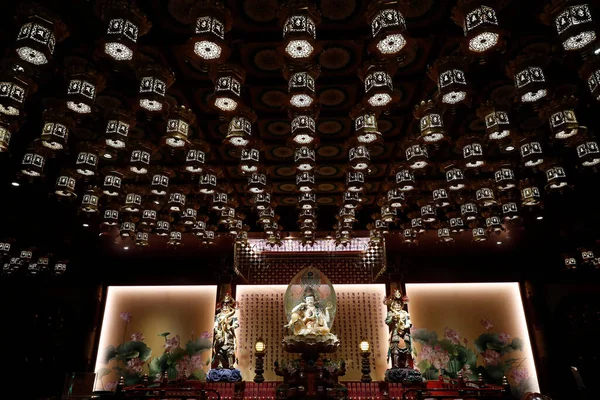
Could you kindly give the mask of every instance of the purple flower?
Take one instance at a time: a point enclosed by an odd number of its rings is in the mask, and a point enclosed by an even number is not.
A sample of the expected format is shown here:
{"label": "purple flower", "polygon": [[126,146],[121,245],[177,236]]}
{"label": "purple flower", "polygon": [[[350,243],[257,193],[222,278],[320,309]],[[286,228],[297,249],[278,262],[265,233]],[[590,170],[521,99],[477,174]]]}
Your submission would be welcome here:
{"label": "purple flower", "polygon": [[118,383],[117,381],[114,381],[107,383],[104,385],[104,389],[107,391],[115,391]]}
{"label": "purple flower", "polygon": [[487,366],[493,366],[498,365],[500,356],[500,353],[492,349],[485,349],[487,350],[483,353],[482,353],[484,364]]}
{"label": "purple flower", "polygon": [[449,340],[454,344],[460,344],[460,335],[457,330],[456,330],[446,327],[444,330],[444,337]]}
{"label": "purple flower", "polygon": [[166,339],[166,343],[162,346],[164,347],[166,352],[170,352],[174,349],[180,346],[180,337],[181,336],[177,335],[175,337],[168,339]]}
{"label": "purple flower", "polygon": [[131,314],[128,312],[121,312],[120,314],[120,318],[126,322],[129,323],[131,320]]}
{"label": "purple flower", "polygon": [[480,321],[481,323],[487,331],[491,330],[493,327],[494,326],[492,322],[488,319],[485,319],[485,318]]}
{"label": "purple flower", "polygon": [[512,377],[514,381],[517,386],[527,379],[529,378],[529,373],[527,369],[523,367],[519,367],[511,370],[510,374]]}
{"label": "purple flower", "polygon": [[499,341],[503,343],[503,344],[507,344],[510,341],[511,337],[508,333],[500,333],[498,336]]}
{"label": "purple flower", "polygon": [[212,337],[212,333],[209,331],[205,331],[200,334],[200,338],[205,339],[210,339]]}
{"label": "purple flower", "polygon": [[138,342],[140,342],[144,340],[145,338],[141,332],[137,332],[131,335],[131,341]]}

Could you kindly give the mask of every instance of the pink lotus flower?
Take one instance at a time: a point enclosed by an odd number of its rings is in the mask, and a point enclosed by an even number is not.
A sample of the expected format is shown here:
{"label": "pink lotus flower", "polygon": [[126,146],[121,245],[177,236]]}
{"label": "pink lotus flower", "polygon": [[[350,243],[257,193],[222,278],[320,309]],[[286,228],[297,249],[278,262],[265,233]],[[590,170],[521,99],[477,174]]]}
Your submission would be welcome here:
{"label": "pink lotus flower", "polygon": [[141,332],[137,332],[131,335],[131,341],[138,342],[140,342],[144,340],[145,338]]}
{"label": "pink lotus flower", "polygon": [[506,344],[510,341],[511,337],[508,333],[501,333],[498,335],[498,339],[503,343]]}
{"label": "pink lotus flower", "polygon": [[200,338],[204,339],[208,339],[212,338],[212,333],[209,331],[205,331],[200,334]]}
{"label": "pink lotus flower", "polygon": [[457,330],[456,330],[446,327],[444,330],[444,337],[449,340],[454,344],[460,344],[460,335]]}
{"label": "pink lotus flower", "polygon": [[529,378],[529,373],[527,369],[523,367],[519,367],[511,370],[510,374],[512,377],[516,385],[520,384],[524,381]]}
{"label": "pink lotus flower", "polygon": [[144,363],[139,357],[135,357],[137,358],[130,359],[127,361],[127,365],[126,367],[129,372],[134,373],[141,373]]}
{"label": "pink lotus flower", "polygon": [[494,326],[492,322],[488,319],[483,319],[480,321],[481,323],[487,331],[491,330],[493,327]]}
{"label": "pink lotus flower", "polygon": [[180,343],[180,337],[181,336],[177,335],[174,337],[166,340],[164,347],[166,352],[169,352],[178,347],[179,347]]}
{"label": "pink lotus flower", "polygon": [[118,382],[117,381],[114,381],[104,384],[104,389],[107,391],[115,391],[118,384]]}
{"label": "pink lotus flower", "polygon": [[126,322],[129,323],[131,320],[131,314],[128,312],[121,312],[120,314],[120,318]]}
{"label": "pink lotus flower", "polygon": [[493,366],[498,365],[500,356],[500,353],[492,349],[488,349],[483,353],[482,353],[484,364],[488,366]]}

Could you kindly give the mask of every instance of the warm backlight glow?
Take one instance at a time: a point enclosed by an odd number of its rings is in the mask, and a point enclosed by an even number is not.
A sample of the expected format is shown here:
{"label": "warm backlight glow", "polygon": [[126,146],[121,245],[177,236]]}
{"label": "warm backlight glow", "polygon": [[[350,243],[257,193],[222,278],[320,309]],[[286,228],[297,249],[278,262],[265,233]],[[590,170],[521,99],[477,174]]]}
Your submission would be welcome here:
{"label": "warm backlight glow", "polygon": [[[459,345],[475,351],[475,339],[485,333],[496,334],[508,341],[518,338],[522,340],[522,351],[513,351],[499,359],[492,359],[492,354],[477,354],[477,365],[501,365],[502,360],[513,358],[518,360],[506,374],[512,386],[516,378],[522,380],[528,391],[539,392],[539,387],[529,334],[519,286],[515,281],[507,283],[465,283],[443,284],[406,284],[406,293],[410,300],[408,306],[414,328],[424,328],[437,333],[440,340],[445,338],[456,339]],[[417,352],[421,350],[421,344],[416,344]],[[522,379],[527,375],[529,380]]]}
{"label": "warm backlight glow", "polygon": [[368,341],[367,340],[363,340],[360,344],[360,348],[361,352],[366,353],[370,351],[370,345]]}
{"label": "warm backlight glow", "polygon": [[[111,345],[116,346],[120,345],[124,340],[129,341],[132,335],[139,332],[145,337],[144,343],[153,350],[150,358],[159,357],[164,350],[165,339],[158,335],[164,332],[170,332],[169,338],[179,334],[182,348],[191,339],[192,331],[196,336],[206,331],[212,333],[213,322],[217,291],[217,285],[209,286],[110,286],[107,291],[106,302],[102,324],[95,367],[95,371],[114,367],[114,363],[107,365],[103,363],[104,350]],[[102,390],[102,386],[118,380],[118,375],[114,372],[97,380],[94,386],[95,390]],[[120,313],[129,313],[131,317],[130,322],[126,323],[121,317]],[[204,358],[209,359],[211,353],[206,353]],[[147,372],[146,366],[143,372]]]}

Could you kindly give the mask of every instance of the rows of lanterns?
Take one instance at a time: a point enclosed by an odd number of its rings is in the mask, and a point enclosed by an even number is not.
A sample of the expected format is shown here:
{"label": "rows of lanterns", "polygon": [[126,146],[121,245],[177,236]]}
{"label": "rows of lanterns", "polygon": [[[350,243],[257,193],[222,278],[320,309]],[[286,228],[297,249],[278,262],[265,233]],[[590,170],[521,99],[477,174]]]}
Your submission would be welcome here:
{"label": "rows of lanterns", "polygon": [[590,247],[581,247],[577,249],[577,253],[573,252],[570,252],[566,254],[563,254],[563,259],[566,269],[570,270],[574,270],[580,267],[587,268],[585,267],[600,268],[600,257],[596,256],[597,252],[596,254]]}
{"label": "rows of lanterns", "polygon": [[44,254],[36,256],[37,249],[33,248],[27,248],[15,249],[14,240],[10,240],[0,241],[0,264],[2,267],[1,276],[62,276],[66,271],[68,261],[59,258],[57,259],[51,254]]}
{"label": "rows of lanterns", "polygon": [[[116,109],[108,112],[103,143],[78,142],[74,168],[63,170],[56,180],[56,195],[73,199],[78,180],[86,182],[99,175],[100,159],[110,160],[125,154],[129,162],[126,170],[102,171],[102,187],[89,185],[81,198],[81,213],[102,213],[104,226],[118,226],[121,236],[134,238],[137,245],[147,246],[150,232],[169,237],[169,244],[181,244],[183,232],[191,232],[209,244],[214,240],[216,227],[207,226],[207,218],[198,215],[196,202],[188,200],[186,191],[168,183],[175,172],[150,165],[154,144],[128,138],[137,110],[163,124],[164,130],[160,145],[186,153],[183,172],[198,179],[198,193],[212,198],[211,207],[231,235],[244,242],[248,229],[227,186],[219,183],[220,171],[206,164],[208,147],[202,140],[190,138],[196,116],[184,106],[171,105],[164,96],[175,79],[169,68],[149,62],[136,52],[138,38],[148,32],[152,24],[133,2],[100,1],[100,16],[106,25],[106,33],[96,53],[120,67],[134,68],[140,83],[136,110]],[[445,166],[446,184],[432,188],[432,198],[421,205],[419,215],[410,215],[410,224],[403,229],[405,241],[412,243],[428,228],[436,227],[440,242],[451,242],[454,234],[470,228],[475,241],[485,241],[489,232],[501,233],[503,221],[518,220],[520,207],[540,207],[543,188],[531,181],[518,179],[511,163],[497,165],[492,182],[467,183],[465,171],[481,168],[486,162],[483,152],[484,142],[507,154],[519,150],[523,167],[542,169],[547,179],[546,191],[559,191],[568,186],[564,167],[545,156],[540,138],[535,134],[518,134],[511,123],[509,106],[487,101],[476,112],[485,121],[486,136],[462,136],[457,144],[462,148],[463,162]],[[270,244],[280,244],[280,229],[265,168],[260,163],[260,145],[252,135],[252,126],[257,117],[240,99],[245,77],[243,69],[225,63],[230,52],[224,37],[231,27],[231,16],[219,1],[205,1],[194,8],[195,24],[187,49],[188,56],[206,65],[216,86],[208,104],[230,123],[225,141],[239,157],[239,172],[248,176],[247,190]],[[400,1],[370,1],[367,14],[373,37],[368,49],[374,58],[359,71],[365,90],[364,100],[351,111],[356,133],[350,145],[346,184],[336,226],[336,241],[342,245],[349,242],[369,170],[371,146],[384,141],[376,125],[379,114],[390,110],[398,99],[391,79],[402,55],[413,48]],[[320,17],[315,5],[305,0],[287,1],[280,11],[283,40],[280,49],[286,60],[284,72],[289,92],[287,104],[291,121],[301,237],[305,244],[313,244],[316,230],[315,160],[317,103],[314,86],[320,71],[314,60],[320,48],[315,36]],[[417,186],[415,177],[429,165],[428,149],[449,138],[444,125],[444,111],[470,104],[471,92],[466,73],[469,59],[465,55],[439,58],[428,73],[438,85],[438,98],[421,102],[414,109],[420,128],[420,137],[407,141],[405,162],[394,172],[394,182],[379,203],[380,211],[369,226],[372,241],[380,242]],[[40,7],[29,8],[17,36],[15,50],[18,57],[9,76],[0,83],[0,151],[7,151],[12,136],[23,122],[23,106],[29,94],[36,90],[35,73],[50,63],[56,45],[69,34],[58,17]],[[575,118],[575,97],[553,97],[544,73],[549,61],[545,55],[527,53],[515,58],[506,69],[514,80],[520,103],[532,105],[548,120],[554,141],[574,148],[582,166],[592,168],[600,163],[600,150],[596,141]],[[21,174],[34,179],[43,175],[47,159],[67,149],[70,130],[95,111],[95,97],[106,85],[100,73],[86,60],[71,58],[66,69],[68,84],[63,105],[44,110],[42,133],[22,158]],[[590,8],[585,3],[552,0],[542,19],[555,27],[564,52],[582,54],[586,61],[581,73],[594,97],[600,101],[600,61],[595,53],[596,34]],[[463,50],[468,56],[480,58],[504,49],[506,33],[500,26],[496,16],[495,1],[459,0],[452,17],[465,31]],[[436,223],[436,210],[449,208],[452,194],[474,188],[474,199],[466,201],[445,222]],[[149,176],[150,190],[126,184],[129,177]]]}

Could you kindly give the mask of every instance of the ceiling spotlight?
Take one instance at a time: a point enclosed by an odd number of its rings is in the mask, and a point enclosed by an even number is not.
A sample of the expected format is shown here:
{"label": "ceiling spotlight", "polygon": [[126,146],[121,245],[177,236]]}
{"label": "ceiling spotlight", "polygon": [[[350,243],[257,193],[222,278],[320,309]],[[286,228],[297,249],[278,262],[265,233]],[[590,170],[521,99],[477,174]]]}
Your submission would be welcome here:
{"label": "ceiling spotlight", "polygon": [[497,245],[501,245],[502,243],[503,242],[499,241],[498,240]]}
{"label": "ceiling spotlight", "polygon": [[538,215],[537,220],[542,220],[543,218],[543,216],[539,216]]}
{"label": "ceiling spotlight", "polygon": [[128,246],[124,246],[123,249],[123,250],[127,250],[130,248]]}
{"label": "ceiling spotlight", "polygon": [[14,181],[10,184],[15,187],[19,187],[20,185],[20,183],[16,181]]}
{"label": "ceiling spotlight", "polygon": [[85,223],[83,223],[82,226],[85,227],[89,227],[89,224]]}

